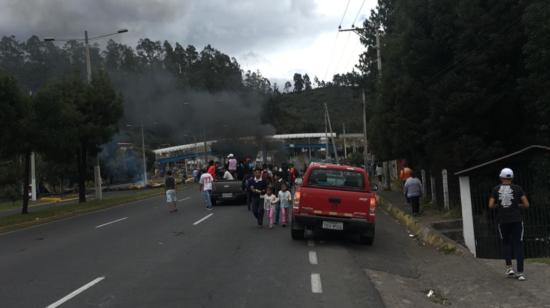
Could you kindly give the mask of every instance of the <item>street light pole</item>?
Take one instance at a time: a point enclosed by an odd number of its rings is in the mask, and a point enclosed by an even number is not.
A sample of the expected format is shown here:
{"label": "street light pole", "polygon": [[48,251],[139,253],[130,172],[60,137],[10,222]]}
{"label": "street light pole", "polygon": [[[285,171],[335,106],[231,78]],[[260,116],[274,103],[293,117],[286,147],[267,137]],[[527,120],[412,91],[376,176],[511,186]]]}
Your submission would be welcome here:
{"label": "street light pole", "polygon": [[[110,36],[128,32],[128,29],[121,29],[117,31],[117,32],[98,36],[90,38],[89,39],[87,30],[84,31],[85,54],[86,70],[86,80],[88,84],[91,84],[92,78],[91,61],[90,57],[89,44],[89,40],[93,40],[108,37]],[[94,166],[94,183],[97,201],[103,199],[102,191],[101,174],[99,156],[98,154],[96,162],[96,166]],[[50,37],[48,37],[43,39],[47,42],[55,41],[57,39]],[[78,41],[82,41],[81,37],[80,39],[72,39]],[[71,41],[66,39],[65,39],[59,41]]]}
{"label": "street light pole", "polygon": [[141,122],[141,132],[142,150],[143,169],[143,174],[144,188],[148,187],[147,186],[147,164],[145,152],[144,135],[144,129],[143,122]]}
{"label": "street light pole", "polygon": [[[96,164],[94,167],[94,178],[95,190],[96,200],[103,200],[102,189],[102,184],[100,162],[99,157],[99,153],[96,158]],[[91,62],[89,44],[88,33],[86,29],[84,32],[85,48],[86,73],[86,79],[89,86],[92,80]]]}

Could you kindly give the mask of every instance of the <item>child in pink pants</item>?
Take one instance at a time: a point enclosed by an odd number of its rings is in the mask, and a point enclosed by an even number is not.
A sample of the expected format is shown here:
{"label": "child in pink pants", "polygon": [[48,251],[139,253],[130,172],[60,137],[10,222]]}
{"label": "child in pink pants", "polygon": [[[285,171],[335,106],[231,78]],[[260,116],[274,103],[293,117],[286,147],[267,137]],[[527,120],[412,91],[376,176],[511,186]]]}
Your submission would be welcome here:
{"label": "child in pink pants", "polygon": [[283,227],[286,227],[287,221],[287,212],[290,205],[292,199],[290,191],[288,191],[288,187],[284,182],[281,186],[281,190],[280,190],[278,195],[278,199],[280,203],[280,208],[281,222]]}
{"label": "child in pink pants", "polygon": [[273,228],[274,221],[275,217],[276,206],[278,201],[278,198],[273,194],[273,190],[272,187],[268,187],[264,196],[264,209],[268,216],[269,220],[269,228]]}

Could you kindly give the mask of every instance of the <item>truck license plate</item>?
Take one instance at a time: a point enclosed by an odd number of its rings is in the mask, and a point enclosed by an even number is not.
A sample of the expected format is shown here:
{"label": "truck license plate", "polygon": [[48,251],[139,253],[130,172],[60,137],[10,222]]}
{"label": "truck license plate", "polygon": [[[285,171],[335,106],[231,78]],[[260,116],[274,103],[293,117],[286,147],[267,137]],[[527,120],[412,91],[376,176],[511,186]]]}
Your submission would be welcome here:
{"label": "truck license plate", "polygon": [[222,193],[222,198],[232,198],[233,196],[233,194],[231,193]]}
{"label": "truck license plate", "polygon": [[341,222],[337,222],[323,221],[322,223],[322,227],[323,229],[336,230],[343,230],[343,223]]}

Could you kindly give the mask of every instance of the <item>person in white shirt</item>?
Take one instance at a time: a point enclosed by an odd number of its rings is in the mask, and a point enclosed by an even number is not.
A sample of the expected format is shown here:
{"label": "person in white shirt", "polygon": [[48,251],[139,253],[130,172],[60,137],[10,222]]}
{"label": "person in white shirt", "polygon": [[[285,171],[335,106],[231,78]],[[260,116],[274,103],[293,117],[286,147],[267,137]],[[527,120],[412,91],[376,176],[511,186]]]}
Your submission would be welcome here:
{"label": "person in white shirt", "polygon": [[223,178],[224,180],[233,181],[234,179],[233,175],[231,173],[229,170],[224,168],[224,173]]}
{"label": "person in white shirt", "polygon": [[383,169],[381,165],[379,164],[376,166],[375,173],[379,183],[382,183],[383,171]]}
{"label": "person in white shirt", "polygon": [[235,158],[233,154],[229,154],[228,157],[228,169],[230,173],[234,176],[236,176],[237,168],[238,163],[236,158]]}
{"label": "person in white shirt", "polygon": [[292,198],[291,194],[288,190],[287,184],[283,182],[281,186],[281,190],[278,193],[278,197],[280,204],[280,214],[281,222],[283,227],[286,227],[288,214],[287,213],[289,207],[292,200]]}
{"label": "person in white shirt", "polygon": [[203,196],[206,206],[207,210],[212,210],[211,191],[212,193],[212,184],[214,180],[211,174],[205,171],[204,169],[203,173],[200,178],[199,182],[200,186],[200,190]]}

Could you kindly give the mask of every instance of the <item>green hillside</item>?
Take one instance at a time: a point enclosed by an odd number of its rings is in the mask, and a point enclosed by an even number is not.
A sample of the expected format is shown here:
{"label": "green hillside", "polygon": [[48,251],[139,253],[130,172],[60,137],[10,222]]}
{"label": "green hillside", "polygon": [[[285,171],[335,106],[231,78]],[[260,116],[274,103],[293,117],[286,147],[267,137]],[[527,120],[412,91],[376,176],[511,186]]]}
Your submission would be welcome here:
{"label": "green hillside", "polygon": [[312,90],[283,94],[275,96],[269,101],[267,108],[267,121],[275,127],[277,134],[286,133],[321,132],[325,132],[323,103],[327,103],[334,132],[342,133],[342,124],[345,123],[347,133],[355,133],[362,132],[362,107],[361,96],[359,90],[347,87],[327,87],[323,88],[317,88]]}

